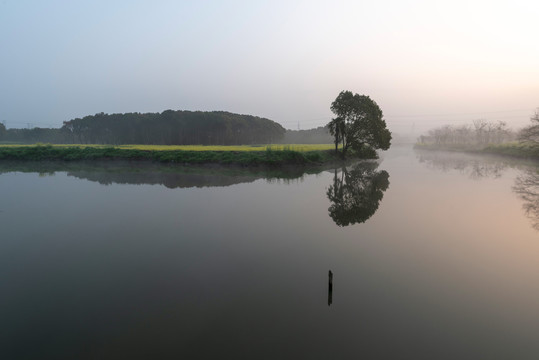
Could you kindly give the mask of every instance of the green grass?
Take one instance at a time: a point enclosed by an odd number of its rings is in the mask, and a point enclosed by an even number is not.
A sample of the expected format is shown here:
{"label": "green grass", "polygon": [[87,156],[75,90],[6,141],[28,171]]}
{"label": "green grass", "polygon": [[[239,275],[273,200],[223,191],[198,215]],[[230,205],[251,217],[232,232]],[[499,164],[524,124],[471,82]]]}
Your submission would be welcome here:
{"label": "green grass", "polygon": [[141,160],[165,163],[192,164],[231,164],[251,166],[262,165],[276,166],[281,165],[301,165],[318,164],[331,161],[335,161],[337,157],[331,149],[332,145],[278,145],[256,146],[175,146],[145,145],[129,145],[115,146],[93,145],[53,145],[37,144],[33,145],[0,145],[0,160],[37,161],[57,160],[62,161],[113,160]]}
{"label": "green grass", "polygon": [[526,143],[512,142],[513,143],[508,143],[496,145],[491,145],[481,150],[481,152],[493,154],[505,155],[508,156],[519,157],[539,159],[539,144],[530,143]]}
{"label": "green grass", "polygon": [[145,145],[141,144],[119,145],[82,144],[39,144],[0,144],[0,147],[22,147],[45,146],[51,146],[57,148],[71,148],[75,147],[80,148],[109,148],[135,150],[162,151],[173,151],[177,150],[190,151],[231,151],[233,152],[246,151],[250,152],[255,151],[265,151],[269,149],[274,151],[287,150],[303,152],[330,150],[335,146],[331,144],[280,144],[258,145],[234,145],[230,146],[216,145]]}
{"label": "green grass", "polygon": [[482,153],[532,159],[539,159],[539,144],[532,143],[510,142],[511,143],[497,144],[492,144],[481,148],[468,146],[438,146],[434,144],[416,144],[414,147],[418,149],[452,151],[475,153]]}

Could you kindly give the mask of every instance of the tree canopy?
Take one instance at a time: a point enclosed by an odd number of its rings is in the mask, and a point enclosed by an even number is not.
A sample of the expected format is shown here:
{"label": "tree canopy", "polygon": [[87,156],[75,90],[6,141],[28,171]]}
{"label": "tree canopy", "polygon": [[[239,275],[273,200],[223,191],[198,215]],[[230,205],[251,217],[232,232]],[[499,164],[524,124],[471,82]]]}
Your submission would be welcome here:
{"label": "tree canopy", "polygon": [[[161,113],[137,113],[109,114],[101,113],[65,121],[63,126],[59,129],[36,128],[30,129],[10,129],[6,131],[2,141],[26,143],[42,142],[47,143],[117,144],[200,145],[231,145],[275,143],[280,141],[286,130],[279,124],[271,120],[249,115],[243,115],[220,111],[209,112],[197,111],[179,111],[167,110]],[[0,123],[0,140],[5,128]]]}
{"label": "tree canopy", "polygon": [[219,145],[228,145],[274,143],[281,139],[285,132],[284,128],[279,124],[268,119],[247,115],[242,115],[219,111],[210,112],[194,111],[180,111],[166,110],[160,114],[154,113],[99,114],[65,122],[61,130],[76,143],[138,144],[163,144],[167,145],[186,144]]}
{"label": "tree canopy", "polygon": [[383,118],[383,113],[379,106],[369,96],[354,94],[350,91],[342,91],[331,105],[331,111],[337,116],[328,123],[329,131],[334,138],[336,152],[341,144],[343,158],[351,147],[354,150],[361,151],[363,147],[386,150],[390,147],[391,135]]}

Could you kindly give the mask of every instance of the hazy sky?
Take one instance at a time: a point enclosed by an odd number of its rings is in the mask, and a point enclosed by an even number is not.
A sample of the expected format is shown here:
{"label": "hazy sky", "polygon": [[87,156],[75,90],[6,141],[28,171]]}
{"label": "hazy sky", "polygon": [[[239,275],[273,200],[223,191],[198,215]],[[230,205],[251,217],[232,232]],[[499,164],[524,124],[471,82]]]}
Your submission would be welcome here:
{"label": "hazy sky", "polygon": [[97,113],[158,112],[165,110],[222,110],[271,118],[289,129],[310,128],[326,124],[332,115],[328,107],[342,89],[371,96],[382,108],[390,130],[402,133],[418,131],[450,122],[468,122],[474,119],[502,120],[515,127],[526,125],[539,102],[539,1],[534,0],[370,1],[61,1],[0,0],[0,119],[8,128],[32,126],[59,127],[62,121]]}

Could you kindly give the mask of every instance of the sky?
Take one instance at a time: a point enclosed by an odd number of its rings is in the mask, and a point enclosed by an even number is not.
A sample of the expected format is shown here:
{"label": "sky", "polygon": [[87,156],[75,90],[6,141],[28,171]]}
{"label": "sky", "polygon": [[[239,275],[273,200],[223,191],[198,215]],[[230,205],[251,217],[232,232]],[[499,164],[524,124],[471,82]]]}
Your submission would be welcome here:
{"label": "sky", "polygon": [[0,119],[8,128],[43,127],[60,127],[64,121],[97,113],[160,112],[167,110],[221,110],[269,118],[289,129],[308,129],[324,125],[332,118],[330,104],[343,89],[370,96],[381,107],[390,130],[402,134],[420,132],[449,123],[464,124],[476,119],[506,122],[512,128],[526,126],[539,104],[539,0],[488,1],[468,0],[289,1],[119,1],[58,1],[0,0]]}

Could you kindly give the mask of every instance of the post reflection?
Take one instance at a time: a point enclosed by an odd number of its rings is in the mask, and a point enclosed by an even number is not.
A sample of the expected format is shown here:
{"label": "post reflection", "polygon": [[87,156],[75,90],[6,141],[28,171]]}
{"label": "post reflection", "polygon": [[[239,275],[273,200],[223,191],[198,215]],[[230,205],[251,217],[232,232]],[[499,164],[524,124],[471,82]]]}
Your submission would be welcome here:
{"label": "post reflection", "polygon": [[329,270],[328,277],[328,306],[331,306],[332,302],[333,286],[333,274],[331,270]]}
{"label": "post reflection", "polygon": [[383,197],[383,193],[389,188],[389,175],[385,170],[377,171],[378,163],[374,162],[363,162],[357,164],[350,169],[343,167],[340,172],[336,168],[333,183],[327,190],[327,196],[331,203],[331,205],[328,210],[330,216],[337,225],[342,227],[358,223],[363,223],[369,219],[376,212]]}

